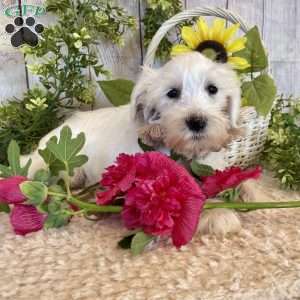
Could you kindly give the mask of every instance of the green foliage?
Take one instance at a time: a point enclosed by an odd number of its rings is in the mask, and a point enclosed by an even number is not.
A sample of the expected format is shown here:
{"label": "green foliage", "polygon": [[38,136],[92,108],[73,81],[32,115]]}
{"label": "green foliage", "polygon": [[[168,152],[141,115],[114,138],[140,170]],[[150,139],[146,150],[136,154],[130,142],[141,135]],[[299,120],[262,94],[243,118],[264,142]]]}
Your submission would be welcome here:
{"label": "green foliage", "polygon": [[15,140],[12,140],[9,144],[7,151],[8,163],[10,164],[7,166],[0,164],[0,177],[7,177],[19,175],[20,176],[27,176],[29,168],[32,162],[30,158],[24,167],[21,167],[20,160],[20,149],[18,145]]}
{"label": "green foliage", "polygon": [[[46,0],[46,11],[57,14],[56,23],[45,28],[38,46],[34,48],[23,46],[22,50],[26,57],[28,65],[28,70],[39,78],[40,85],[24,94],[23,99],[15,99],[0,108],[0,162],[6,162],[5,150],[11,139],[18,141],[22,153],[30,153],[36,146],[40,138],[54,128],[58,126],[63,118],[65,110],[84,104],[93,104],[95,98],[96,84],[92,80],[92,74],[97,75],[101,74],[106,75],[110,74],[106,70],[96,54],[96,46],[104,39],[110,40],[115,43],[123,44],[122,36],[127,28],[132,28],[136,25],[134,18],[127,15],[124,9],[109,3],[111,1],[95,0]],[[35,64],[30,64],[33,60]]]}
{"label": "green foliage", "polygon": [[237,186],[237,188],[232,188],[225,190],[219,194],[217,195],[225,202],[236,202],[238,199],[240,195],[240,190]]}
{"label": "green foliage", "polygon": [[134,85],[133,81],[122,79],[115,79],[117,80],[104,81],[100,81],[98,82],[101,88],[105,95],[108,99],[114,106],[118,106],[126,104],[129,104],[131,95]]}
{"label": "green foliage", "polygon": [[[55,137],[50,139],[46,144],[46,149],[39,151],[47,165],[47,169],[40,169],[34,175],[34,179],[26,181],[20,184],[20,190],[26,198],[26,203],[35,206],[42,213],[47,214],[47,218],[44,226],[45,228],[60,227],[67,224],[72,216],[78,213],[71,205],[71,199],[73,199],[70,186],[70,178],[73,174],[74,168],[80,167],[88,160],[85,155],[78,154],[84,145],[85,141],[85,137],[83,133],[78,134],[76,137],[72,137],[72,133],[70,127],[63,127],[60,133],[59,140]],[[20,165],[20,150],[16,142],[11,141],[8,151],[8,159],[11,166],[2,166],[6,173],[0,176],[7,176],[21,175],[26,176],[31,160],[27,164],[23,169]],[[1,204],[0,211],[8,211],[8,207]],[[57,176],[60,171],[62,176]]]}
{"label": "green foliage", "polygon": [[282,98],[278,99],[272,113],[267,140],[262,158],[265,165],[267,167],[275,173],[275,175],[280,181],[283,187],[291,189],[300,190],[300,129],[299,125],[300,111],[300,104],[299,99],[295,99],[291,97],[289,98]]}
{"label": "green foliage", "polygon": [[193,160],[190,165],[191,170],[193,174],[200,177],[203,176],[209,176],[214,174],[214,170],[211,166],[203,164],[200,164],[198,161],[194,160]]}
{"label": "green foliage", "polygon": [[134,234],[130,234],[121,239],[118,243],[118,246],[123,249],[129,249],[131,248],[131,244],[132,240],[135,235],[135,232]]}
{"label": "green foliage", "polygon": [[246,59],[250,65],[250,67],[239,71],[240,73],[249,74],[251,75],[251,80],[243,78],[242,83],[242,89],[243,105],[254,106],[256,110],[260,115],[265,116],[270,112],[275,99],[276,93],[276,88],[275,84],[273,80],[268,74],[262,73],[258,74],[258,76],[254,76],[254,72],[261,72],[265,70],[268,66],[268,60],[266,52],[262,42],[258,28],[255,26],[244,35],[247,39],[246,45],[245,49],[235,53],[234,56],[242,57]]}
{"label": "green foliage", "polygon": [[250,67],[245,69],[239,70],[239,72],[246,73],[250,73],[262,71],[268,67],[268,61],[266,52],[264,47],[263,46],[259,31],[257,26],[255,26],[249,30],[245,35],[247,39],[246,43],[246,47],[242,50],[235,53],[234,52],[234,56],[245,58],[251,66]]}
{"label": "green foliage", "polygon": [[247,81],[243,82],[242,87],[242,95],[245,100],[247,105],[254,106],[259,114],[265,116],[270,112],[276,95],[276,87],[273,79],[267,74],[261,74],[255,78],[251,81]]}
{"label": "green foliage", "polygon": [[43,203],[42,202],[46,200],[48,192],[48,189],[46,185],[41,182],[33,181],[24,181],[20,186],[21,191],[27,198],[27,203],[33,205],[38,206]]}
{"label": "green foliage", "polygon": [[137,255],[141,253],[150,242],[153,241],[154,237],[145,233],[141,231],[141,232],[136,233],[132,239],[130,247],[133,255]]}
{"label": "green foliage", "polygon": [[[59,210],[60,206],[57,206],[57,207],[56,211],[55,209],[48,214],[44,227],[45,229],[54,228],[58,228],[64,226],[68,224],[70,220],[70,215],[64,212],[62,212]],[[53,202],[50,203],[52,204],[47,207],[53,207]]]}
{"label": "green foliage", "polygon": [[[148,6],[145,11],[144,20],[143,18],[144,28],[144,44],[147,49],[150,43],[153,36],[163,23],[173,16],[178,13],[182,10],[182,4],[180,0],[148,0]],[[160,43],[159,47],[157,51],[157,56],[162,59],[168,58],[172,44],[165,36]]]}
{"label": "green foliage", "polygon": [[[59,171],[64,169],[64,163],[57,159],[55,155],[46,147],[45,149],[40,149],[38,150],[39,154],[43,159],[47,165],[48,165],[50,170],[54,175],[58,175]],[[52,137],[49,141],[49,142],[53,141],[53,143],[55,143],[57,142],[57,138],[56,137]]]}
{"label": "green foliage", "polygon": [[4,203],[0,203],[0,212],[9,213],[10,213],[10,209],[9,205]]}
{"label": "green foliage", "polygon": [[179,161],[179,160],[183,162],[187,161],[186,160],[186,157],[185,157],[181,154],[176,153],[175,151],[171,149],[170,154],[170,158],[174,160],[175,161]]}
{"label": "green foliage", "polygon": [[34,181],[39,181],[43,183],[47,184],[49,183],[51,174],[50,173],[48,170],[41,169],[37,171],[34,175]]}
{"label": "green foliage", "polygon": [[[49,27],[43,32],[43,38],[36,48],[27,47],[23,49],[25,53],[39,59],[40,63],[29,66],[29,70],[40,77],[40,81],[46,89],[52,91],[56,97],[64,106],[79,103],[91,104],[94,100],[95,94],[95,87],[91,77],[91,73],[107,75],[108,73],[99,62],[96,52],[95,45],[99,43],[99,39],[108,39],[116,43],[122,43],[122,34],[127,27],[133,28],[135,23],[133,18],[126,15],[125,11],[121,8],[111,5],[108,1],[94,0],[82,0],[78,1],[70,0],[47,0],[47,11],[55,13],[58,17],[56,24]],[[89,73],[88,78],[84,73]]]}
{"label": "green foliage", "polygon": [[[66,171],[70,176],[74,175],[74,169],[80,167],[88,161],[88,157],[82,154],[78,154],[83,147],[85,142],[85,138],[84,133],[79,133],[76,138],[72,138],[72,134],[71,130],[68,126],[64,126],[61,131],[59,140],[57,140],[57,137],[54,137],[49,140],[46,145],[46,152],[52,155],[47,157],[55,157],[55,159],[45,159],[46,163],[54,164],[60,167],[60,169],[55,168],[55,171]],[[57,163],[57,159],[61,163],[59,164]],[[39,153],[45,153],[43,150]]]}
{"label": "green foliage", "polygon": [[147,145],[144,143],[143,142],[139,137],[138,139],[138,143],[140,147],[144,152],[155,151],[154,147]]}
{"label": "green foliage", "polygon": [[[13,139],[17,141],[20,147],[22,153],[29,153],[36,147],[41,137],[48,133],[53,128],[57,127],[63,117],[58,112],[59,108],[55,98],[45,91],[37,88],[34,88],[25,93],[23,99],[16,99],[9,102],[6,105],[0,106],[0,162],[7,162],[6,151],[9,142]],[[36,99],[46,99],[46,102],[47,106],[40,107],[33,104]],[[35,108],[28,109],[28,105],[33,105]]]}
{"label": "green foliage", "polygon": [[131,249],[132,254],[135,255],[142,253],[147,245],[154,240],[154,236],[146,234],[142,231],[137,231],[139,232],[134,231],[136,232],[131,232],[123,238],[118,242],[118,246],[123,249]]}

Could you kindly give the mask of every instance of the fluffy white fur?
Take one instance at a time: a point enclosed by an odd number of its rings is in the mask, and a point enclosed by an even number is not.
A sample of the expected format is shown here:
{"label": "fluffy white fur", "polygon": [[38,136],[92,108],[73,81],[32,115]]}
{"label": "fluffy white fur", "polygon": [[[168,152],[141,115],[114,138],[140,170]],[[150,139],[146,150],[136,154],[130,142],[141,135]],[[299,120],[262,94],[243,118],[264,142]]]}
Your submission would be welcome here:
{"label": "fluffy white fur", "polygon": [[[228,65],[215,63],[198,53],[193,53],[176,57],[159,69],[144,68],[132,94],[132,100],[130,105],[112,108],[106,108],[88,112],[77,112],[58,128],[51,132],[40,141],[39,148],[43,148],[51,136],[58,135],[62,127],[66,125],[70,126],[74,135],[84,131],[86,138],[86,144],[81,152],[89,156],[89,161],[80,171],[80,178],[85,177],[86,184],[91,184],[100,180],[100,175],[108,165],[112,164],[120,153],[135,153],[141,151],[138,142],[138,129],[146,124],[158,123],[165,129],[165,146],[185,155],[190,158],[198,158],[204,163],[209,164],[216,168],[221,169],[225,168],[224,153],[221,149],[231,140],[231,130],[236,129],[239,115],[240,101],[240,84],[234,71]],[[218,209],[205,212],[199,227],[202,232],[210,232],[218,234],[237,231],[240,226],[239,220],[233,211]],[[199,133],[192,132],[186,125],[186,120],[192,115],[207,118],[207,127]],[[39,169],[45,166],[37,151],[31,155],[33,162],[30,177]],[[171,99],[166,95],[171,88],[176,88],[181,91],[179,99]],[[215,95],[208,94],[207,87],[211,83],[219,89]]]}

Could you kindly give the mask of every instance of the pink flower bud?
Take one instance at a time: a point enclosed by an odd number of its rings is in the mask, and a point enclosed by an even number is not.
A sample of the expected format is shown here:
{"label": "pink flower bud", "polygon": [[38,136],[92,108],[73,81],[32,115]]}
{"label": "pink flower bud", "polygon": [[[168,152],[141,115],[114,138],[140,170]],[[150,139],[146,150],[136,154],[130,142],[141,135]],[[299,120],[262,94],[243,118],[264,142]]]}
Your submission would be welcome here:
{"label": "pink flower bud", "polygon": [[44,215],[37,210],[35,206],[29,205],[20,204],[16,204],[13,208],[10,215],[10,221],[16,234],[23,235],[25,235],[32,232],[38,231],[43,228],[44,220],[45,222],[45,215]]}
{"label": "pink flower bud", "polygon": [[10,204],[14,204],[23,202],[27,199],[26,198],[22,193],[19,186],[21,183],[27,180],[27,178],[22,176],[14,176],[8,178],[0,179],[0,202]]}

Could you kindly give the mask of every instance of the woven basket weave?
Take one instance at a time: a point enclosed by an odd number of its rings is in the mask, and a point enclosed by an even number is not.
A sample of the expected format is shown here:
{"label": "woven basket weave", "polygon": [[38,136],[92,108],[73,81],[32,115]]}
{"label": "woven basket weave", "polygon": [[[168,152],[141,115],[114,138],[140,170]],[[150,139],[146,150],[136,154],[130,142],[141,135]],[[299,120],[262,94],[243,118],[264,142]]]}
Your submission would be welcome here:
{"label": "woven basket weave", "polygon": [[[264,146],[266,140],[269,121],[270,119],[270,113],[266,118],[258,116],[254,108],[252,107],[245,107],[241,109],[240,118],[240,123],[245,129],[245,134],[243,138],[237,139],[230,143],[226,151],[225,156],[227,166],[236,166],[247,167],[255,163]],[[210,16],[223,18],[232,23],[239,23],[242,31],[246,33],[250,29],[241,18],[241,17],[227,10],[219,8],[214,8],[200,7],[184,11],[174,16],[170,19],[163,23],[152,39],[147,51],[147,53],[143,64],[149,66],[154,66],[155,54],[161,41],[172,28],[181,23],[192,18],[202,16]]]}

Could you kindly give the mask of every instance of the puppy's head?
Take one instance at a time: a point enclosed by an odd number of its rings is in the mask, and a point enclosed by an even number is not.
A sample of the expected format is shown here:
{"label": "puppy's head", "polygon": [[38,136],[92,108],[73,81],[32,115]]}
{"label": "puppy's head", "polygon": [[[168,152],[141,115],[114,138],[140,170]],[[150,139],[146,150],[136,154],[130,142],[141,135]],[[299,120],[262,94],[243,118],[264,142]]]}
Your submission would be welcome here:
{"label": "puppy's head", "polygon": [[132,94],[132,106],[134,117],[139,126],[156,123],[161,125],[165,134],[165,145],[186,156],[190,158],[200,156],[212,151],[218,151],[230,141],[233,132],[237,127],[237,122],[239,117],[240,99],[240,84],[236,74],[228,65],[213,62],[199,53],[195,52],[189,54],[177,56],[159,69],[144,68]]}

